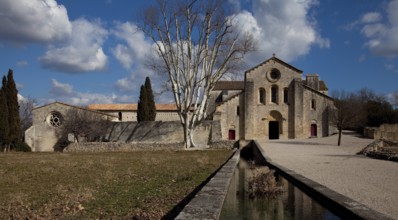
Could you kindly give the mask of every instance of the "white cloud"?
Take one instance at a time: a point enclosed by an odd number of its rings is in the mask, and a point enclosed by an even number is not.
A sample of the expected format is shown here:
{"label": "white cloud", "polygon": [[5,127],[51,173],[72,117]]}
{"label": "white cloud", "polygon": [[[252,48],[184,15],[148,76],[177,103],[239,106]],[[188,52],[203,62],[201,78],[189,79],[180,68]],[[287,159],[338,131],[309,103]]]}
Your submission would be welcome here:
{"label": "white cloud", "polygon": [[[134,94],[130,102],[136,102],[138,99],[140,89],[140,85],[144,84],[146,76],[150,77],[154,93],[159,93],[162,89],[162,85],[165,81],[167,77],[166,75],[161,75],[157,74],[150,68],[146,65],[148,62],[148,58],[153,54],[155,50],[151,41],[146,38],[144,33],[138,29],[134,23],[126,22],[124,23],[116,23],[116,27],[112,32],[114,36],[121,41],[116,47],[112,49],[112,53],[125,69],[130,72],[129,76],[117,80],[115,86],[118,91],[125,93]],[[155,95],[158,101],[162,97],[160,97]]]}
{"label": "white cloud", "polygon": [[388,22],[382,22],[381,14],[375,13],[370,13],[366,14],[362,17],[362,21],[365,22],[361,30],[361,34],[367,39],[365,46],[369,48],[374,54],[387,57],[393,57],[398,55],[398,14],[396,13],[398,10],[398,0],[391,0],[387,6],[387,16]]}
{"label": "white cloud", "polygon": [[26,102],[28,99],[24,97],[20,94],[18,92],[17,97],[18,103]]}
{"label": "white cloud", "polygon": [[152,48],[152,44],[145,39],[145,34],[137,28],[135,24],[128,22],[123,23],[116,23],[116,28],[112,32],[118,39],[122,40],[124,44],[118,44],[112,51],[114,55],[123,66],[124,68],[129,69],[135,64],[139,65],[144,63],[147,56],[150,52],[150,48]]}
{"label": "white cloud", "polygon": [[73,105],[82,106],[84,106],[95,103],[107,104],[114,103],[115,99],[116,101],[117,96],[113,94],[107,95],[108,94],[90,93],[77,93],[76,96],[67,99],[67,102]]}
{"label": "white cloud", "polygon": [[363,23],[371,23],[380,21],[382,17],[381,14],[380,14],[376,12],[369,12],[371,13],[367,13],[362,16],[361,21]]}
{"label": "white cloud", "polygon": [[46,43],[63,40],[68,37],[69,37],[72,31],[72,27],[68,17],[66,8],[62,5],[58,5],[55,0],[0,0],[0,40],[4,40],[13,42],[22,43],[42,42]]}
{"label": "white cloud", "polygon": [[62,83],[56,80],[57,79],[52,79],[52,86],[50,92],[51,95],[55,97],[70,97],[74,95],[73,88],[73,86],[69,84],[65,83]]}
{"label": "white cloud", "polygon": [[104,52],[102,46],[108,35],[108,31],[102,27],[101,21],[97,20],[91,22],[82,18],[72,22],[72,34],[67,43],[63,46],[50,48],[39,60],[44,68],[52,69],[57,71],[69,73],[78,73],[96,71],[102,71],[106,68],[107,62],[107,57]]}
{"label": "white cloud", "polygon": [[74,105],[81,106],[85,106],[89,104],[96,103],[117,103],[136,102],[132,96],[128,96],[124,95],[122,96],[118,96],[112,93],[110,94],[103,94],[99,93],[85,92],[75,91],[73,85],[67,83],[63,83],[56,80],[57,79],[52,79],[52,85],[50,90],[51,98],[47,100],[49,102],[60,101]]}
{"label": "white cloud", "polygon": [[29,64],[28,61],[24,61],[26,60],[22,61],[19,61],[15,64],[19,67],[27,66]]}
{"label": "white cloud", "polygon": [[271,56],[272,53],[276,53],[277,56],[287,61],[293,60],[300,56],[308,54],[312,45],[318,45],[322,48],[330,48],[330,40],[321,37],[317,31],[315,21],[311,20],[308,14],[310,8],[315,5],[318,1],[310,0],[253,0],[253,13],[245,11],[237,14],[237,27],[243,32],[248,31],[252,34],[256,44],[256,51],[248,58],[251,64],[257,63]]}

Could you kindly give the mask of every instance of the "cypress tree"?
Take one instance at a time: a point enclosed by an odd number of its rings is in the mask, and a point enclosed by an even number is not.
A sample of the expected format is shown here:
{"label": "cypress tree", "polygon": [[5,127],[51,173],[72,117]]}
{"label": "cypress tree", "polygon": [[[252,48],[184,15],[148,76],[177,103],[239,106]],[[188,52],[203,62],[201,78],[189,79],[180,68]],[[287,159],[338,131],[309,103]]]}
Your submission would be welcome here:
{"label": "cypress tree", "polygon": [[[5,149],[9,142],[9,133],[8,116],[8,112],[7,101],[5,93],[5,87],[2,87],[0,90],[0,148],[4,147]],[[4,83],[5,78],[4,76],[3,81]]]}
{"label": "cypress tree", "polygon": [[148,111],[148,121],[155,121],[156,117],[156,106],[155,104],[153,92],[150,79],[149,77],[146,77],[145,84],[145,88],[147,96],[147,101]]}
{"label": "cypress tree", "polygon": [[144,121],[148,121],[148,102],[146,90],[144,86],[145,85],[141,85],[140,91],[140,95],[138,104],[137,109],[137,121],[139,122]]}
{"label": "cypress tree", "polygon": [[8,113],[9,133],[9,137],[11,142],[15,144],[19,141],[20,137],[20,123],[19,110],[18,97],[18,93],[15,82],[13,78],[13,72],[10,68],[7,77],[6,90],[6,94],[8,109]]}

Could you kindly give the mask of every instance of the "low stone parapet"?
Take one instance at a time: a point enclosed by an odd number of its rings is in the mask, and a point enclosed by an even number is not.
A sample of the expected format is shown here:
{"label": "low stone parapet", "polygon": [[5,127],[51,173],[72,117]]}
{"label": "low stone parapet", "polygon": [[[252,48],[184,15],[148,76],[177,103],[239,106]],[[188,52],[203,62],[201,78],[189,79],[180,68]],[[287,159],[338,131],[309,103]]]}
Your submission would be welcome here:
{"label": "low stone parapet", "polygon": [[72,143],[63,150],[63,152],[113,152],[138,151],[165,150],[184,150],[184,143],[143,143],[137,142],[133,143],[113,142],[87,142],[85,143]]}
{"label": "low stone parapet", "polygon": [[[86,142],[82,143],[72,143],[67,146],[62,152],[115,152],[138,151],[144,151],[167,150],[185,150],[184,143],[172,143],[150,142],[132,142],[128,143],[122,142]],[[232,149],[236,145],[236,141],[216,141],[218,142],[213,142],[209,144],[206,148],[213,149]],[[193,148],[196,149],[201,149],[205,147],[203,147]]]}

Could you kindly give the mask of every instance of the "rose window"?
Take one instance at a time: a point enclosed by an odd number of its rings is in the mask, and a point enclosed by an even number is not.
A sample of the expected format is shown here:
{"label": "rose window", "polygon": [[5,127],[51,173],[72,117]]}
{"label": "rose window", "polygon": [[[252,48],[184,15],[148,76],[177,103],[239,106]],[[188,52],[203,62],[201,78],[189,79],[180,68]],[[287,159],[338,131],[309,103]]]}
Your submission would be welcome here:
{"label": "rose window", "polygon": [[47,122],[50,126],[55,127],[60,127],[62,123],[62,117],[60,113],[56,112],[52,112],[47,118]]}

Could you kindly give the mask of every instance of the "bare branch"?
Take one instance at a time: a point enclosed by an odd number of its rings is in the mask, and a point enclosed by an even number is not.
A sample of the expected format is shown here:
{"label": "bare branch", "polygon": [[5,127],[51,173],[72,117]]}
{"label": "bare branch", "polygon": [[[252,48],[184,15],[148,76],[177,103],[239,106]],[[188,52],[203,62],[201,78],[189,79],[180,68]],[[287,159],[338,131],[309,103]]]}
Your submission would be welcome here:
{"label": "bare branch", "polygon": [[228,15],[226,6],[222,0],[191,0],[187,1],[171,0],[161,0],[155,9],[152,7],[146,10],[144,25],[140,28],[155,44],[158,57],[154,57],[151,65],[156,70],[168,75],[181,122],[184,127],[186,146],[195,145],[192,141],[192,132],[199,123],[206,118],[209,96],[216,83],[220,79],[228,72],[236,71],[242,61],[245,54],[252,50],[252,38],[250,34],[240,33],[234,30],[234,16]]}

